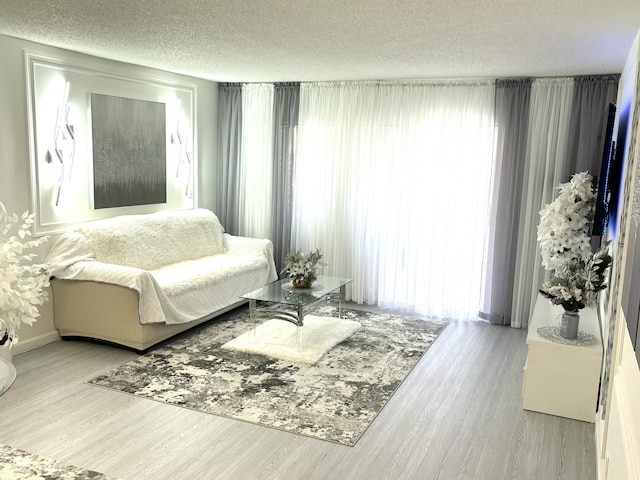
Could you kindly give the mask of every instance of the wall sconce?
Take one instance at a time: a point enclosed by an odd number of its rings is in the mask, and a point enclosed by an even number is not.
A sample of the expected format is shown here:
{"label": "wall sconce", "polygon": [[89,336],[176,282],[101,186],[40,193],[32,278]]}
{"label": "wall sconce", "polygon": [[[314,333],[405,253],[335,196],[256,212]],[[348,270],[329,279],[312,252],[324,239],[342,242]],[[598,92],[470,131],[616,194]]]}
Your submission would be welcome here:
{"label": "wall sconce", "polygon": [[69,124],[69,114],[70,108],[68,104],[70,86],[70,82],[66,81],[65,85],[62,104],[57,108],[56,121],[54,129],[53,148],[47,151],[46,158],[48,163],[53,162],[54,158],[60,163],[60,174],[58,178],[55,206],[59,205],[60,196],[66,172],[68,181],[71,178],[72,168],[75,151],[75,147],[74,126]]}

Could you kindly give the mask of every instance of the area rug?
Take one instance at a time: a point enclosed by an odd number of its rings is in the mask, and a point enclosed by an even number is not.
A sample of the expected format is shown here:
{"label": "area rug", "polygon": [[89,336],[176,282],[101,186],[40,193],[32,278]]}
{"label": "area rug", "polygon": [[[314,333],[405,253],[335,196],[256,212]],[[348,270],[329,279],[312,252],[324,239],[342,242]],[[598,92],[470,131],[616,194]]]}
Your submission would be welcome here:
{"label": "area rug", "polygon": [[318,362],[325,353],[355,333],[361,326],[358,322],[334,317],[322,317],[308,314],[304,319],[304,327],[298,327],[292,323],[277,319],[269,320],[257,326],[254,333],[253,329],[224,344],[221,348],[261,355],[294,363],[309,366]]}
{"label": "area rug", "polygon": [[94,480],[116,480],[115,477],[110,477],[94,471],[80,468],[62,463],[49,458],[36,455],[4,445],[0,445],[0,479],[7,480],[83,480],[91,479]]}
{"label": "area rug", "polygon": [[[365,312],[343,308],[343,316],[362,325],[357,332],[327,352],[315,365],[306,366],[262,356],[220,348],[226,343],[250,329],[248,309],[238,309],[199,328],[186,333],[122,366],[90,380],[90,384],[109,388],[166,403],[199,411],[258,424],[349,446],[354,445],[433,342],[446,326],[445,322],[423,320],[397,314]],[[329,305],[314,311],[317,316],[337,316],[337,309]]]}

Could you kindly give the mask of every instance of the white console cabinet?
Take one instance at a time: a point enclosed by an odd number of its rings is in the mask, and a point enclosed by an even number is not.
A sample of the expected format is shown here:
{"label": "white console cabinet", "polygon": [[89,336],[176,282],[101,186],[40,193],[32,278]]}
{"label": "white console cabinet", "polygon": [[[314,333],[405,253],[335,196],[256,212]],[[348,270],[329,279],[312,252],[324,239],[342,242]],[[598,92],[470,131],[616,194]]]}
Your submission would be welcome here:
{"label": "white console cabinet", "polygon": [[596,309],[585,308],[580,311],[579,330],[592,334],[596,340],[595,344],[586,346],[568,345],[554,342],[538,335],[537,331],[540,326],[558,326],[563,309],[559,306],[552,305],[549,300],[539,295],[537,299],[527,337],[528,354],[524,372],[522,393],[523,409],[594,423],[596,413],[603,349]]}

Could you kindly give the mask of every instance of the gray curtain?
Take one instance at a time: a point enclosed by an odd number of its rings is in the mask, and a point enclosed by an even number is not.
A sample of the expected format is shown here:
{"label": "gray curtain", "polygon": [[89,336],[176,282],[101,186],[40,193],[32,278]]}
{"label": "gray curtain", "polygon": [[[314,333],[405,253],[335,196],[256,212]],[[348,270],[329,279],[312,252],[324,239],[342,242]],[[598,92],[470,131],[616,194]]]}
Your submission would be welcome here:
{"label": "gray curtain", "polygon": [[240,162],[242,143],[242,85],[221,83],[219,87],[218,132],[218,197],[217,201],[218,209],[217,214],[226,232],[237,236],[239,223]]}
{"label": "gray curtain", "polygon": [[293,177],[296,147],[296,139],[298,120],[300,83],[281,83],[274,85],[274,121],[273,188],[273,207],[274,256],[278,273],[283,267],[283,260],[291,244],[291,235],[293,196]]}
{"label": "gray curtain", "polygon": [[[513,290],[520,208],[522,201],[521,195],[524,185],[524,165],[527,142],[531,80],[496,80],[496,152],[493,190],[491,202],[491,223],[484,285],[485,289],[479,317],[495,324],[510,325],[513,300]],[[571,110],[565,163],[562,172],[562,181],[568,181],[575,172],[588,171],[594,175],[599,175],[609,103],[616,102],[618,75],[574,77],[574,91]]]}
{"label": "gray curtain", "polygon": [[496,80],[495,116],[496,128],[496,150],[490,218],[490,231],[489,235],[482,307],[479,317],[495,324],[509,325],[511,321],[518,229],[527,142],[531,83],[529,79],[520,80]]}
{"label": "gray curtain", "polygon": [[604,135],[606,128],[608,116],[608,107],[610,103],[616,103],[619,75],[604,75],[602,76],[585,76],[573,78],[575,82],[567,148],[567,160],[562,173],[562,182],[567,182],[574,173],[586,171],[595,176],[599,175],[605,139]]}

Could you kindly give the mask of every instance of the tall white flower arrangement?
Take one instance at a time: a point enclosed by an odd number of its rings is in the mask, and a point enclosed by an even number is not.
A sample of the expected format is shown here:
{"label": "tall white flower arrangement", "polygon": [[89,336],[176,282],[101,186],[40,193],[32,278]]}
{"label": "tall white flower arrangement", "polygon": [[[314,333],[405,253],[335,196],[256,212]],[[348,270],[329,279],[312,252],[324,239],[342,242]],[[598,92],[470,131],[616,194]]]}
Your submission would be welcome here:
{"label": "tall white flower arrangement", "polygon": [[48,298],[49,274],[47,264],[34,264],[33,260],[37,255],[25,253],[27,249],[36,247],[47,241],[49,237],[42,237],[35,239],[31,239],[31,227],[34,222],[34,215],[27,212],[23,213],[21,217],[15,214],[7,216],[4,207],[0,202],[0,345],[7,343],[17,343],[18,339],[17,330],[21,324],[32,325],[40,314],[38,309]]}
{"label": "tall white flower arrangement", "polygon": [[562,184],[558,187],[559,193],[556,199],[545,207],[540,213],[541,218],[538,228],[537,236],[541,253],[543,267],[552,273],[539,291],[555,305],[560,305],[567,311],[576,312],[585,307],[594,305],[599,291],[607,287],[607,272],[612,260],[606,244],[594,254],[591,248],[591,239],[589,234],[597,193],[593,187],[592,176],[585,171],[574,175],[569,182]]}
{"label": "tall white flower arrangement", "polygon": [[586,172],[574,174],[569,182],[559,185],[559,193],[556,199],[542,209],[540,213],[541,219],[538,227],[537,236],[542,258],[542,265],[548,270],[558,270],[572,260],[584,261],[592,256],[591,241],[589,233],[596,197],[596,192],[592,185],[592,176]]}

